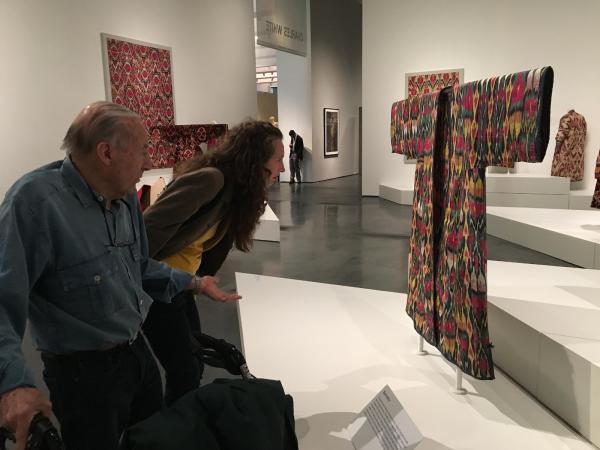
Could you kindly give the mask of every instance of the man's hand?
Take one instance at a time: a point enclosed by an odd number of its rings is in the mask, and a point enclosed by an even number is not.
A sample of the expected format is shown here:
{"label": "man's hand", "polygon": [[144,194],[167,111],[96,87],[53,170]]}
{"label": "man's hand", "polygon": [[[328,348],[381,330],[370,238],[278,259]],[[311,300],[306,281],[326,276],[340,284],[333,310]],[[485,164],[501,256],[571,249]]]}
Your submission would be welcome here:
{"label": "man's hand", "polygon": [[35,388],[29,387],[19,387],[7,392],[0,397],[0,424],[14,433],[16,440],[15,450],[24,450],[27,442],[31,420],[39,411],[49,418],[51,414],[51,403],[40,391]]}
{"label": "man's hand", "polygon": [[218,277],[208,276],[196,277],[193,278],[189,288],[199,293],[205,294],[213,300],[215,301],[224,302],[235,301],[241,299],[241,296],[234,293],[228,293],[220,289],[217,285],[219,281]]}

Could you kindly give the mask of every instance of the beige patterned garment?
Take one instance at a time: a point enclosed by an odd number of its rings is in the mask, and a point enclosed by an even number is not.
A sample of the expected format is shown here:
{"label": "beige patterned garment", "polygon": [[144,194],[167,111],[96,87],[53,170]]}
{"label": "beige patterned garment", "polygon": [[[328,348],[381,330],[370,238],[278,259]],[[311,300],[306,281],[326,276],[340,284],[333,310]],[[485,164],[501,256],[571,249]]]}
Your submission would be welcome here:
{"label": "beige patterned garment", "polygon": [[568,177],[573,181],[580,181],[583,179],[584,163],[584,149],[587,125],[584,117],[573,110],[571,110],[560,119],[559,128],[556,137],[556,146],[551,171],[551,176]]}

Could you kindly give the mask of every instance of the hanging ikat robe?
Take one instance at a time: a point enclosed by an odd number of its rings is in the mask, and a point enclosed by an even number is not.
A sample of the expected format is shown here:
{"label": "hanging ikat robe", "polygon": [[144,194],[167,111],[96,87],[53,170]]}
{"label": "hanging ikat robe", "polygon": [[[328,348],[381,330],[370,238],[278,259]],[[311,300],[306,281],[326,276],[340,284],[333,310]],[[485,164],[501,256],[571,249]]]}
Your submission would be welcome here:
{"label": "hanging ikat robe", "polygon": [[478,379],[494,379],[494,372],[487,322],[487,274],[485,168],[491,165],[514,165],[515,161],[538,162],[543,161],[549,138],[550,103],[553,81],[552,67],[538,69],[474,82],[394,103],[391,112],[391,138],[393,151],[417,159],[414,188],[413,215],[410,243],[408,300],[406,310],[413,320],[416,331],[464,372]]}
{"label": "hanging ikat robe", "polygon": [[597,180],[595,190],[595,192],[592,199],[591,207],[600,209],[600,150],[599,153],[597,157],[595,169],[595,177]]}

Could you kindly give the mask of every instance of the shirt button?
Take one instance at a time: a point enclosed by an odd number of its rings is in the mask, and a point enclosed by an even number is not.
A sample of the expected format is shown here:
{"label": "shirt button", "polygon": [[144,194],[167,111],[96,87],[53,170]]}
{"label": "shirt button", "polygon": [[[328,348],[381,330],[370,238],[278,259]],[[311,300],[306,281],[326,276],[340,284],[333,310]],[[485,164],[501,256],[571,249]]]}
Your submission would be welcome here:
{"label": "shirt button", "polygon": [[98,199],[100,202],[104,201],[104,198],[101,194],[100,196],[99,194]]}
{"label": "shirt button", "polygon": [[95,275],[94,278],[93,277],[95,283],[98,284],[101,282],[102,277],[99,275]]}

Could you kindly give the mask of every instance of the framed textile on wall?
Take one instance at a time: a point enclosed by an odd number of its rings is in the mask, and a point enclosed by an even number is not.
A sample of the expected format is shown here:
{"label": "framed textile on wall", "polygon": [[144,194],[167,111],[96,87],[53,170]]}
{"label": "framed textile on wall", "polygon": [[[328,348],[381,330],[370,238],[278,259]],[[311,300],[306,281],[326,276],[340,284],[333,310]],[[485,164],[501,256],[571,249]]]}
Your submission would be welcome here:
{"label": "framed textile on wall", "polygon": [[425,72],[405,73],[405,98],[407,98],[440,90],[446,87],[456,84],[462,84],[464,80],[464,69],[453,69],[449,70],[437,70]]}
{"label": "framed textile on wall", "polygon": [[[405,73],[405,98],[413,97],[418,95],[427,94],[457,84],[462,84],[464,80],[464,69],[451,69],[447,70],[436,70],[423,72]],[[416,160],[405,156],[405,162],[415,164]]]}
{"label": "framed textile on wall", "polygon": [[193,158],[195,156],[218,146],[224,137],[228,129],[228,124],[201,124],[199,125],[172,125],[151,127],[149,130],[150,136],[150,145],[149,150],[153,158],[153,163],[155,168],[163,168],[172,167],[178,162]]}
{"label": "framed textile on wall", "polygon": [[339,109],[324,108],[324,157],[326,158],[339,156]]}
{"label": "framed textile on wall", "polygon": [[101,38],[102,42],[106,97],[110,101],[124,105],[141,116],[147,128],[175,124],[175,110],[173,92],[172,63],[171,48],[102,33]]}

